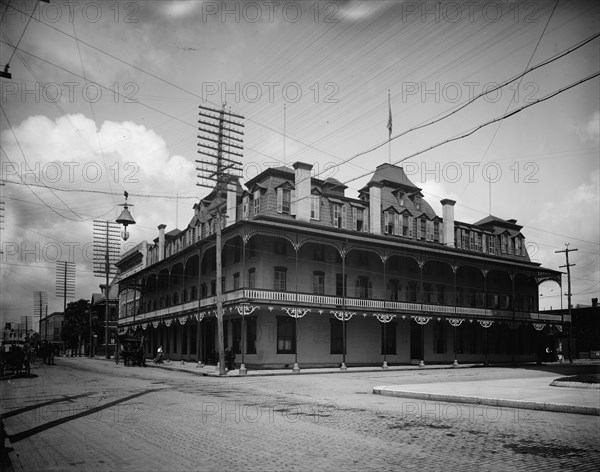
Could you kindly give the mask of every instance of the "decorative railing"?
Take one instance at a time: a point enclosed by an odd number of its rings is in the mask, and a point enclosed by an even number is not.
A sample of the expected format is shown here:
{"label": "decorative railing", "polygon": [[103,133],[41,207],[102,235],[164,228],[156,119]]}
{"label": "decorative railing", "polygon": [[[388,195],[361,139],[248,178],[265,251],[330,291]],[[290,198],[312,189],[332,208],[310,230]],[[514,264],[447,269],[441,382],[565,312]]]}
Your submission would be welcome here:
{"label": "decorative railing", "polygon": [[[343,307],[349,310],[379,311],[383,310],[397,314],[436,315],[434,314],[465,316],[476,318],[497,318],[546,322],[569,322],[567,315],[525,312],[514,312],[510,310],[504,310],[429,304],[383,300],[377,299],[347,298],[315,294],[275,291],[259,289],[239,289],[222,294],[223,304],[229,305],[237,303],[246,302],[269,304],[299,305],[327,309],[339,309]],[[193,314],[215,308],[216,296],[213,295],[196,300],[173,306],[125,317],[119,319],[119,324],[125,324],[170,318],[187,314]]]}

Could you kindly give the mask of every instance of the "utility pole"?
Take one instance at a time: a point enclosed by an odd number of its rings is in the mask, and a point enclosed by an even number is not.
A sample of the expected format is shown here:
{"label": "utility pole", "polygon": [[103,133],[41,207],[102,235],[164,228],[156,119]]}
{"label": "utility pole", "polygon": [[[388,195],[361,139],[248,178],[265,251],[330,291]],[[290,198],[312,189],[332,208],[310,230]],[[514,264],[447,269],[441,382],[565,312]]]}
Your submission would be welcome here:
{"label": "utility pole", "polygon": [[[119,258],[120,246],[120,242],[119,238],[120,228],[119,224],[104,220],[94,220],[93,224],[94,238],[93,256],[94,274],[99,277],[105,277],[105,288],[104,292],[105,306],[105,335],[106,359],[110,359],[109,344],[110,339],[109,318],[110,311],[109,306],[109,277],[117,275],[117,269],[115,265]],[[115,360],[119,354],[115,348]]]}
{"label": "utility pole", "polygon": [[44,315],[44,311],[43,306],[46,305],[46,313],[45,330],[44,341],[47,341],[47,325],[48,321],[47,316],[47,292],[41,291],[33,291],[34,297],[34,316],[39,314],[40,341],[42,337],[42,319]]}
{"label": "utility pole", "polygon": [[241,153],[232,149],[243,150],[243,124],[232,120],[236,118],[244,120],[243,116],[225,111],[225,103],[220,110],[199,106],[200,124],[199,131],[206,134],[197,136],[200,140],[198,153],[213,158],[209,161],[203,160],[195,160],[200,166],[195,169],[200,172],[197,176],[201,181],[196,185],[209,188],[214,191],[215,197],[211,206],[214,213],[216,240],[216,291],[217,327],[219,362],[219,375],[225,375],[223,316],[222,285],[222,228],[224,220],[227,216],[227,191],[229,186],[237,187],[237,182],[241,175],[241,163],[231,158],[232,156],[243,157]]}
{"label": "utility pole", "polygon": [[569,249],[569,243],[565,243],[566,247],[564,250],[558,250],[554,253],[565,253],[566,260],[566,264],[558,267],[561,268],[567,268],[568,295],[568,305],[569,327],[569,357],[570,363],[573,363],[573,358],[572,327],[573,327],[571,299],[571,286],[570,267],[577,264],[569,264],[569,252],[573,252],[579,249]]}

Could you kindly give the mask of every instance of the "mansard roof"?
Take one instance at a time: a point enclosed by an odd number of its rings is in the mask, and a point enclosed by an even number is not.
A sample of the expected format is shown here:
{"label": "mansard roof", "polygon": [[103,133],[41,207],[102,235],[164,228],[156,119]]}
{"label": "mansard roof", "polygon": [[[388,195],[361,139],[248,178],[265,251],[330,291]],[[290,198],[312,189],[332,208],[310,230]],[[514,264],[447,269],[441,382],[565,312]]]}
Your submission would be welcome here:
{"label": "mansard roof", "polygon": [[422,190],[411,182],[405,173],[402,167],[388,163],[384,163],[377,167],[371,179],[367,185],[367,187],[373,182],[378,182],[390,187],[397,188],[404,188],[408,191],[420,192]]}
{"label": "mansard roof", "polygon": [[507,229],[515,231],[520,231],[522,228],[522,226],[516,224],[516,220],[514,219],[505,220],[492,215],[490,215],[474,223],[473,225],[491,229],[498,233],[503,232],[504,229]]}

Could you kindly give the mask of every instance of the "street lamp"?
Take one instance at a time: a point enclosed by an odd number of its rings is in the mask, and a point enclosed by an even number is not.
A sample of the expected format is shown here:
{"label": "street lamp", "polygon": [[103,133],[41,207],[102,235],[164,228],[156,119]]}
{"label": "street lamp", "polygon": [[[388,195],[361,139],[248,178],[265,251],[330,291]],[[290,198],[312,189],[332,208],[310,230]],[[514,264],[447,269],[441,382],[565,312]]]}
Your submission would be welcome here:
{"label": "street lamp", "polygon": [[124,194],[125,198],[125,204],[119,204],[119,206],[123,206],[123,210],[120,215],[116,220],[116,223],[123,225],[124,228],[121,234],[122,239],[125,241],[129,238],[129,233],[127,230],[127,226],[136,224],[136,223],[128,209],[130,206],[135,206],[127,203],[128,194],[125,190]]}
{"label": "street lamp", "polygon": [[[98,276],[105,277],[105,330],[106,358],[110,358],[109,347],[109,275],[116,275],[116,268],[114,265],[119,257],[119,249],[118,236],[119,230],[117,225],[123,225],[123,230],[120,235],[123,240],[127,240],[129,237],[127,230],[127,225],[132,225],[136,223],[128,209],[131,205],[127,203],[128,193],[124,191],[125,203],[118,205],[124,207],[121,213],[115,222],[94,220],[94,273]],[[117,321],[117,333],[116,338],[115,361],[118,362],[118,319]]]}

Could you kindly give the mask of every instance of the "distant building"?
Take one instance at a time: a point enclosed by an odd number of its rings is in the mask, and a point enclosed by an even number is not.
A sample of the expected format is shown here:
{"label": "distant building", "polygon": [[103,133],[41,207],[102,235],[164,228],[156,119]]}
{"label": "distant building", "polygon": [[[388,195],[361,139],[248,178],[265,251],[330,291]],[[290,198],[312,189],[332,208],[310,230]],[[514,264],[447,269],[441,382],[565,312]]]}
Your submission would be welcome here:
{"label": "distant building", "polygon": [[[600,306],[598,306],[598,298],[593,298],[590,305],[575,305],[571,310],[572,318],[573,322],[572,326],[573,358],[600,358]],[[561,342],[562,350],[566,358],[569,358],[568,348],[569,344],[568,339],[568,324],[565,329],[559,333],[555,333],[555,343]],[[553,314],[568,319],[568,308],[541,312],[545,314]]]}
{"label": "distant building", "polygon": [[2,343],[7,344],[19,344],[24,343],[31,340],[35,331],[30,324],[26,326],[26,324],[6,322],[3,328],[2,335]]}
{"label": "distant building", "polygon": [[42,342],[46,341],[58,345],[62,345],[61,333],[64,320],[64,312],[54,312],[40,319],[40,339]]}
{"label": "distant building", "polygon": [[[121,277],[119,327],[144,330],[148,353],[162,345],[168,358],[215,362],[217,349],[216,288],[219,282],[223,290],[225,347],[231,346],[249,368],[278,368],[298,366],[339,366],[344,359],[347,366],[422,363],[534,361],[539,354],[544,331],[564,328],[564,316],[538,311],[538,285],[548,280],[560,284],[560,273],[530,261],[521,228],[514,220],[490,216],[471,224],[454,220],[454,200],[442,199],[442,215],[437,215],[400,166],[381,164],[356,199],[345,195],[346,186],[332,178],[322,180],[311,176],[311,165],[297,161],[293,166],[268,169],[242,185],[230,183],[226,194],[218,201],[215,190],[194,206],[194,215],[186,229],[165,232],[165,225],[158,226],[159,235],[147,252],[147,264]],[[216,262],[214,209],[218,203],[228,210],[222,234],[222,280],[216,280]],[[141,255],[127,254],[119,264],[123,267]]]}

